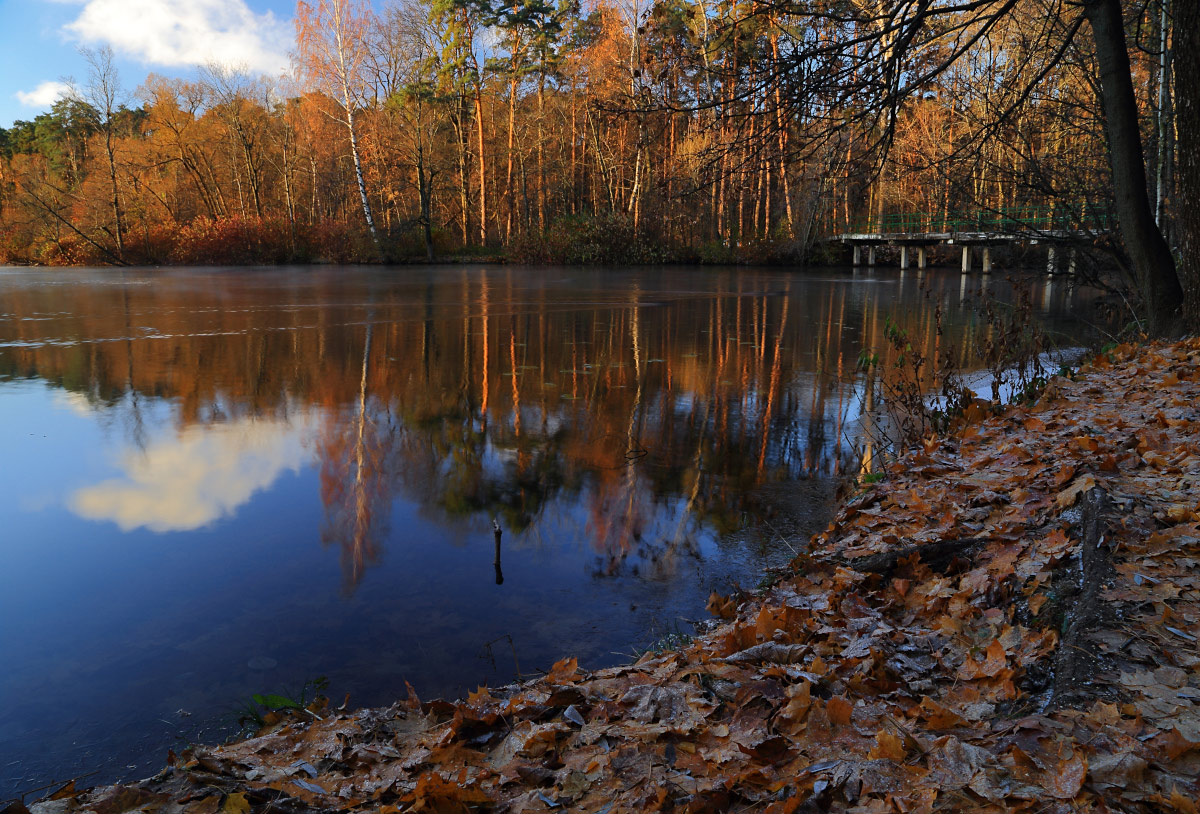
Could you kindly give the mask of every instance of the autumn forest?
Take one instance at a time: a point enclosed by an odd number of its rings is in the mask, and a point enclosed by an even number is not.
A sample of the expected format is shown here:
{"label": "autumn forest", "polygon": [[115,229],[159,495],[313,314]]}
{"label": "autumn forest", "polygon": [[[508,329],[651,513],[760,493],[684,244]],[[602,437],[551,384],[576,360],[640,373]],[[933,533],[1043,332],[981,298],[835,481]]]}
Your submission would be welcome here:
{"label": "autumn forest", "polygon": [[[1078,222],[1115,206],[1095,37],[1083,36],[1086,12],[1057,0],[1021,0],[914,8],[873,3],[774,3],[739,0],[578,1],[406,0],[371,5],[360,0],[320,0],[298,3],[293,71],[288,77],[255,76],[235,67],[210,65],[193,82],[150,75],[134,89],[104,49],[87,53],[90,69],[50,111],[0,132],[0,262],[49,264],[130,264],[404,260],[505,254],[523,262],[764,261],[820,257],[819,237],[895,213],[1009,212],[1047,206]],[[1176,130],[1171,77],[1172,19],[1162,3],[1128,7],[1124,21],[1150,210],[1172,238]]]}

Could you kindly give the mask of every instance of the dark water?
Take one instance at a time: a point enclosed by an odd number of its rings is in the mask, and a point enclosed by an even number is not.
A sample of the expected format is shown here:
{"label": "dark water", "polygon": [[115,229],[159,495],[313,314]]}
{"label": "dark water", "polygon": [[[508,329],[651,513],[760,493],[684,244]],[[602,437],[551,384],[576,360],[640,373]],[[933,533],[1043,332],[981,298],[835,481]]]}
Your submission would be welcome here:
{"label": "dark water", "polygon": [[[982,285],[1001,298],[1012,296],[1004,279],[890,271],[537,270],[442,268],[49,272],[0,268],[0,797],[95,769],[88,782],[149,775],[161,766],[168,748],[225,737],[250,693],[299,691],[306,679],[328,676],[331,694],[359,705],[390,703],[410,681],[424,698],[507,681],[573,653],[588,668],[611,664],[702,617],[709,591],[755,585],[763,568],[792,556],[784,537],[809,534],[827,523],[836,479],[855,459],[865,383],[854,367],[863,347],[880,347],[889,317],[926,342],[969,349],[978,339],[971,303]],[[1066,315],[1084,310],[1086,294],[1034,277],[1034,307],[1059,338],[1079,331]],[[497,564],[493,521],[504,530]]]}

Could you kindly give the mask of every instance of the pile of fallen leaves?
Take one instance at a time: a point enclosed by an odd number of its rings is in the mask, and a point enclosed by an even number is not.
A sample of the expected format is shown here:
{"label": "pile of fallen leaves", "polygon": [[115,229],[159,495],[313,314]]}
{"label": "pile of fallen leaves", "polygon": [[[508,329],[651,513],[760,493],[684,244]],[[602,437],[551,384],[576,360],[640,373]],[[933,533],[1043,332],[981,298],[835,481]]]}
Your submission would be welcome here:
{"label": "pile of fallen leaves", "polygon": [[[855,811],[1196,811],[1200,790],[1200,493],[1200,340],[1178,344],[1118,348],[1069,379],[1053,379],[1037,404],[993,414],[972,410],[951,439],[932,439],[852,500],[774,587],[760,597],[714,597],[709,606],[725,623],[683,650],[588,674],[566,659],[541,679],[500,689],[483,689],[458,702],[417,700],[355,713],[294,713],[246,742],[186,752],[158,776],[139,784],[60,794],[31,808],[33,814],[148,812],[199,814],[355,810],[406,812]],[[1102,492],[1109,498],[1094,544],[1103,569],[1083,562],[1084,497]]]}

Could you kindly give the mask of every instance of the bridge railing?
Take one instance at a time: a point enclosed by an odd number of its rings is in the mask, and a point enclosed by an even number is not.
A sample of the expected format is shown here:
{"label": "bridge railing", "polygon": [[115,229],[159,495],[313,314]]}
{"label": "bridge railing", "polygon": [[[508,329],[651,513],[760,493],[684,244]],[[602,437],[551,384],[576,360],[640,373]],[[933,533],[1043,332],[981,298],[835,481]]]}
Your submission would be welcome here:
{"label": "bridge railing", "polygon": [[840,229],[843,233],[864,234],[926,234],[968,232],[988,232],[1009,233],[1077,231],[1081,230],[1108,231],[1116,227],[1115,221],[1108,208],[1092,204],[1070,206],[1058,205],[1036,205],[972,212],[929,213],[925,212],[893,213],[856,220]]}

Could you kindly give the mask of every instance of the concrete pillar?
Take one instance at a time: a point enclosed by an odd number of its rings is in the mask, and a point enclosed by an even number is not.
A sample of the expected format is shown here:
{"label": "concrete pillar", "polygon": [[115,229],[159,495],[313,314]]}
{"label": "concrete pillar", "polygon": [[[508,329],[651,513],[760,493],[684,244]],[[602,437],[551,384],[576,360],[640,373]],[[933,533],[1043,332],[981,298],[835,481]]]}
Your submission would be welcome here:
{"label": "concrete pillar", "polygon": [[856,244],[853,247],[853,260],[852,262],[853,266],[857,267],[861,265],[861,247]]}
{"label": "concrete pillar", "polygon": [[900,269],[904,270],[908,269],[909,265],[908,246],[900,246]]}
{"label": "concrete pillar", "polygon": [[1069,253],[1068,268],[1068,274],[1074,276],[1077,270],[1077,250],[1071,249]]}
{"label": "concrete pillar", "polygon": [[983,273],[990,273],[992,269],[991,260],[990,246],[984,246],[982,249],[982,269]]}
{"label": "concrete pillar", "polygon": [[876,262],[876,249],[874,245],[868,247],[868,267],[874,267]]}
{"label": "concrete pillar", "polygon": [[971,271],[972,255],[972,248],[968,245],[964,245],[962,248],[962,264],[961,268],[964,273]]}
{"label": "concrete pillar", "polygon": [[1047,273],[1053,274],[1057,271],[1056,264],[1056,253],[1055,249],[1052,245],[1048,250],[1047,269]]}
{"label": "concrete pillar", "polygon": [[922,270],[926,269],[927,265],[926,247],[921,246],[917,248],[918,256],[918,269]]}

